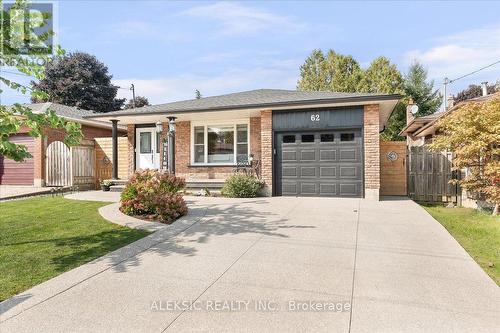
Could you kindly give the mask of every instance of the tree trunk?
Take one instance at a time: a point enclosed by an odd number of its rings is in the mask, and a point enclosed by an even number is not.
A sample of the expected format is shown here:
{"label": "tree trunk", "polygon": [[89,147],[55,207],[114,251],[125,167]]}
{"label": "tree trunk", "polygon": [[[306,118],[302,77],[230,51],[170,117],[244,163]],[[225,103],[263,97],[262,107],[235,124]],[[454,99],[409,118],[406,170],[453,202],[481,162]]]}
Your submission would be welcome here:
{"label": "tree trunk", "polygon": [[499,205],[498,203],[494,205],[496,206],[494,207],[492,215],[494,215],[494,216],[499,214]]}

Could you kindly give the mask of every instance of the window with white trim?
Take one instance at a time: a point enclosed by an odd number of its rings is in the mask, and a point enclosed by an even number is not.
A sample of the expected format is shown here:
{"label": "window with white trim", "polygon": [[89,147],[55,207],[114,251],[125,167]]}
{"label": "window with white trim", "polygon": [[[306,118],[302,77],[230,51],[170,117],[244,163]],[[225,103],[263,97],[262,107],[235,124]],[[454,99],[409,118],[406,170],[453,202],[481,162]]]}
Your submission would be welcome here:
{"label": "window with white trim", "polygon": [[244,158],[248,158],[249,153],[248,130],[248,124],[240,124],[235,124],[207,125],[201,126],[195,125],[192,129],[192,135],[193,139],[192,148],[192,160],[193,164],[204,164],[208,165],[225,164],[235,164],[238,159]]}

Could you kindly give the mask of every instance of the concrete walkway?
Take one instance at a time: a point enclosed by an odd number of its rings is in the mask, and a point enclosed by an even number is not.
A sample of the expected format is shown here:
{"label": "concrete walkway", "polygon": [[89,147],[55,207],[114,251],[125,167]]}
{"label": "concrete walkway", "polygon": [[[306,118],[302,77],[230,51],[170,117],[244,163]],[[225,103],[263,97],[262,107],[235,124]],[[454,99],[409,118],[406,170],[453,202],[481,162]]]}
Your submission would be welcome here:
{"label": "concrete walkway", "polygon": [[164,332],[243,332],[305,332],[494,332],[500,330],[500,291],[496,285],[446,231],[443,227],[416,204],[408,200],[373,202],[356,199],[294,198],[261,198],[253,199],[189,198],[190,215],[130,245],[44,283],[0,304],[0,332]]}
{"label": "concrete walkway", "polygon": [[15,185],[0,185],[0,201],[4,200],[8,200],[26,197],[34,196],[42,194],[50,194],[55,187],[42,187]]}

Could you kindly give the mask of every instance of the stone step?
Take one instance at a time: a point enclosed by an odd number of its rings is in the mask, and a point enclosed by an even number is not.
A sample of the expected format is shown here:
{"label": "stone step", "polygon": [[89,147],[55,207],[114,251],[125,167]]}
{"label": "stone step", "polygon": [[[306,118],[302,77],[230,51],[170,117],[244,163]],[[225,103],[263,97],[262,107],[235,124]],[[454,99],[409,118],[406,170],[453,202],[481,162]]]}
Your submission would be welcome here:
{"label": "stone step", "polygon": [[122,192],[125,188],[126,185],[113,185],[111,186],[110,187],[110,191],[113,192]]}
{"label": "stone step", "polygon": [[206,188],[210,190],[220,190],[224,185],[225,180],[219,179],[215,179],[213,180],[187,180],[186,183],[186,189],[194,190],[195,189],[204,189]]}

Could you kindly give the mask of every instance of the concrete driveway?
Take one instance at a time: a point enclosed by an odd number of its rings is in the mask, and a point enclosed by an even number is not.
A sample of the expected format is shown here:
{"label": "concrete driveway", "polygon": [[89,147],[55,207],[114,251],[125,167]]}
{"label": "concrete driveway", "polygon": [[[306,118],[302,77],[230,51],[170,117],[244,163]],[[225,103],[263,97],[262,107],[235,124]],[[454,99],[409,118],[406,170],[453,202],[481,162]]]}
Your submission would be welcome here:
{"label": "concrete driveway", "polygon": [[[178,332],[408,332],[492,332],[500,330],[500,292],[496,285],[443,228],[416,204],[408,200],[393,200],[377,202],[355,199],[297,198],[263,198],[238,200],[219,198],[190,199],[191,223],[162,242],[152,242],[163,230],[149,236],[149,240],[141,241],[38,286],[1,305],[1,332]],[[140,254],[126,255],[132,247],[141,249]]]}

